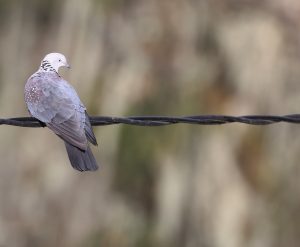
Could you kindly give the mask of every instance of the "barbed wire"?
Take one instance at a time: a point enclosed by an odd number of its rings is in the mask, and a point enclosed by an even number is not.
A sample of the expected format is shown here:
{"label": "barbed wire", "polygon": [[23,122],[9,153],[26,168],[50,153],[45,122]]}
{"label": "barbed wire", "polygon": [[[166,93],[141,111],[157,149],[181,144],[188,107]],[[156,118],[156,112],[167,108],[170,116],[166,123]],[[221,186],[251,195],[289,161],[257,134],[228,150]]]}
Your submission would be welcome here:
{"label": "barbed wire", "polygon": [[[119,124],[123,124],[141,126],[161,126],[177,124],[181,123],[186,124],[211,125],[217,125],[231,123],[240,123],[254,125],[267,125],[276,123],[283,122],[298,124],[300,123],[300,114],[293,114],[289,115],[280,116],[270,115],[252,115],[238,116],[216,115],[209,115],[187,116],[180,117],[156,116],[141,116],[121,117],[99,116],[94,116],[90,117],[90,121],[92,126],[99,126]],[[0,125],[9,125],[23,127],[45,127],[45,124],[38,120],[34,118],[30,117],[18,117],[16,118],[0,119]]]}

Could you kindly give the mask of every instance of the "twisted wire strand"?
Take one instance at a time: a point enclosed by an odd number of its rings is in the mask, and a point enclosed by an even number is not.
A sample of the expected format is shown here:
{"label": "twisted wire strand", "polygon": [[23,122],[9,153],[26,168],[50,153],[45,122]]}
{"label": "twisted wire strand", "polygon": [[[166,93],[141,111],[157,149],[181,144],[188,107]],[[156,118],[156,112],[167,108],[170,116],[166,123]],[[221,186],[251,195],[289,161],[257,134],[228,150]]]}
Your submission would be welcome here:
{"label": "twisted wire strand", "polygon": [[[187,116],[180,117],[162,116],[141,116],[121,117],[99,116],[94,116],[90,117],[91,125],[94,126],[101,126],[108,125],[123,124],[141,126],[161,126],[177,124],[181,123],[186,124],[211,125],[217,125],[231,123],[240,123],[252,125],[267,125],[282,122],[298,124],[300,123],[300,114],[292,114],[290,115],[277,116],[273,115],[252,115],[238,116],[216,115],[209,115]],[[45,124],[34,118],[30,117],[18,117],[14,118],[0,119],[0,125],[7,125],[23,127],[45,127]]]}

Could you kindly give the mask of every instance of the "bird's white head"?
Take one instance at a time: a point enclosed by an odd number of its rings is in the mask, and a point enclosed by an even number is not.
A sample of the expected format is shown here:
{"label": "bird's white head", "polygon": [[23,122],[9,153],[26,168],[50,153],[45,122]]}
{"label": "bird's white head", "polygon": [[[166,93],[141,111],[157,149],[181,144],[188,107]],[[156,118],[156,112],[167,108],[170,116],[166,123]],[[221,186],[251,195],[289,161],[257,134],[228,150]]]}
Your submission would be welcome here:
{"label": "bird's white head", "polygon": [[39,71],[45,71],[50,72],[48,71],[57,72],[57,74],[60,67],[65,67],[70,68],[70,66],[67,61],[64,55],[59,53],[50,53],[46,55],[42,61],[40,67]]}

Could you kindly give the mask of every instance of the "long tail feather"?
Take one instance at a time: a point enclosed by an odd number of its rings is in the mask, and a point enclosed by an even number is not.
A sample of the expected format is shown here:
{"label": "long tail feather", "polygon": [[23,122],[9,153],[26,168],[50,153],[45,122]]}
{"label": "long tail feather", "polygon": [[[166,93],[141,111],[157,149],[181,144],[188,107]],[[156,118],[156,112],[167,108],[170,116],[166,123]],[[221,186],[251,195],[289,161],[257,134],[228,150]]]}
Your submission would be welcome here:
{"label": "long tail feather", "polygon": [[90,148],[89,146],[86,151],[84,151],[66,142],[65,143],[65,144],[69,159],[73,168],[79,171],[94,171],[98,169],[98,166],[96,161],[94,157]]}

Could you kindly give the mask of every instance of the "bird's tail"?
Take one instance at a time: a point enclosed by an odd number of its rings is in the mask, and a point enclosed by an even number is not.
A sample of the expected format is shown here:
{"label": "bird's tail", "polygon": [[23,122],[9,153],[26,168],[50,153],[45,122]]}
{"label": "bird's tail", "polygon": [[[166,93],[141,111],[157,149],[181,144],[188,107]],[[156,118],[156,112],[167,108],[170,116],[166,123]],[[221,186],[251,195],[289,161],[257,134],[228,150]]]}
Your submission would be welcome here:
{"label": "bird's tail", "polygon": [[65,142],[65,144],[69,159],[71,164],[73,168],[79,171],[94,171],[98,169],[98,166],[96,161],[90,148],[89,146],[86,151],[84,151],[72,145],[67,142]]}

